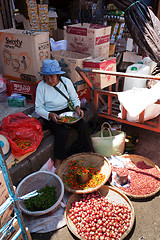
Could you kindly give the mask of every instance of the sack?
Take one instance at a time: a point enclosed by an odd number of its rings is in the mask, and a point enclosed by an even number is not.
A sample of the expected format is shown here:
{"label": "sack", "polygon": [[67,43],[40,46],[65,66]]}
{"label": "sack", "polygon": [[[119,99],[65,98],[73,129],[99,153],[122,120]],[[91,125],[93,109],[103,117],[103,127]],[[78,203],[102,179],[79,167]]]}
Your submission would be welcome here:
{"label": "sack", "polygon": [[74,111],[75,110],[73,102],[72,102],[70,98],[68,101],[68,106],[71,111]]}
{"label": "sack", "polygon": [[[2,120],[0,128],[0,134],[6,136],[10,144],[12,152],[13,155],[18,157],[24,155],[37,149],[43,137],[42,127],[40,122],[37,119],[29,117],[20,111],[19,113],[9,115],[3,119]],[[28,141],[29,143],[28,147],[22,146],[18,146],[16,142],[18,141],[21,140],[25,142]]]}
{"label": "sack", "polygon": [[[94,149],[96,153],[99,153],[107,157],[111,157],[111,155],[119,155],[123,154],[125,145],[125,138],[126,134],[123,131],[111,130],[111,127],[109,123],[105,122],[104,122],[101,127],[101,131],[91,135],[91,137]],[[108,128],[106,131],[105,125],[109,125],[106,127]]]}

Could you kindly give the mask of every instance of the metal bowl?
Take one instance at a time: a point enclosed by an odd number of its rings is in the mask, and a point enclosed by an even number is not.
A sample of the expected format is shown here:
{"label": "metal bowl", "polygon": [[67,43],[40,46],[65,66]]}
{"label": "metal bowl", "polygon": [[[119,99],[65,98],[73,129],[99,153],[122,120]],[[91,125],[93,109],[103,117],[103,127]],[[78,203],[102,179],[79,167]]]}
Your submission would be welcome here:
{"label": "metal bowl", "polygon": [[68,116],[77,118],[75,119],[77,120],[70,122],[64,122],[60,120],[58,120],[60,123],[71,124],[75,123],[81,119],[82,117],[83,119],[83,115],[79,116],[77,112],[75,111],[67,111],[69,112],[65,112],[59,115],[59,117],[63,117]]}
{"label": "metal bowl", "polygon": [[31,174],[24,178],[19,184],[16,191],[16,195],[19,197],[23,196],[35,190],[39,190],[47,185],[52,186],[54,186],[56,190],[57,200],[51,207],[45,210],[39,211],[31,211],[27,209],[24,203],[24,201],[19,201],[20,208],[25,214],[33,216],[40,216],[56,210],[62,199],[64,195],[64,186],[62,181],[60,177],[57,175],[53,173],[45,171],[38,171],[36,172]]}

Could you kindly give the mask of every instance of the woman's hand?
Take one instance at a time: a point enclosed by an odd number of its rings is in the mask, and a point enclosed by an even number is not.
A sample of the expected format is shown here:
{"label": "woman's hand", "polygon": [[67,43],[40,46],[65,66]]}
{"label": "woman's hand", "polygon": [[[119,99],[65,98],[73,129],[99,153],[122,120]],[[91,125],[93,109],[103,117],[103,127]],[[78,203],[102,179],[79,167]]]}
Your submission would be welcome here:
{"label": "woman's hand", "polygon": [[61,118],[55,113],[49,113],[49,118],[53,120],[51,121],[57,122],[55,123],[60,123],[57,121]]}
{"label": "woman's hand", "polygon": [[77,112],[79,116],[83,116],[84,114],[83,110],[79,108],[81,107],[77,106],[76,107],[76,112]]}

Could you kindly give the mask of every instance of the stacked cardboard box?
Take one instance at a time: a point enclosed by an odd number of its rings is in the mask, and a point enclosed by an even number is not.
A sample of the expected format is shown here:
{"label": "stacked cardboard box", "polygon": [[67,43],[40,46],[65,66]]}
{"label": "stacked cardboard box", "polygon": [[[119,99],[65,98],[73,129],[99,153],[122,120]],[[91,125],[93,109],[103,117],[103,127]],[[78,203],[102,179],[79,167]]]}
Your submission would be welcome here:
{"label": "stacked cardboard box", "polygon": [[33,82],[37,82],[43,79],[38,72],[40,72],[42,65],[42,61],[50,57],[50,51],[49,32],[44,32],[32,31],[13,29],[7,29],[3,30],[0,30],[0,55],[3,66],[4,73],[6,78],[13,80],[23,80]]}
{"label": "stacked cardboard box", "polygon": [[39,20],[38,11],[36,0],[26,0],[28,12],[29,21],[32,29],[36,30],[40,30],[40,24]]}
{"label": "stacked cardboard box", "polygon": [[83,25],[79,24],[68,25],[67,28],[67,48],[72,51],[77,52],[84,54],[84,53],[89,55],[93,57],[100,57],[104,58],[109,56],[110,35],[111,27],[109,26],[100,25],[94,24],[84,23]]}
{"label": "stacked cardboard box", "polygon": [[[50,11],[49,9],[49,26],[50,36],[54,38],[53,35],[53,31],[56,30],[57,30],[57,16],[58,18],[56,11],[55,11],[51,9]],[[55,38],[54,40],[56,41]],[[61,38],[60,40],[62,40]]]}
{"label": "stacked cardboard box", "polygon": [[[101,58],[96,58],[84,61],[84,67],[89,69],[93,69],[105,71],[112,71],[116,72],[116,58],[113,58],[110,57],[106,58],[103,59]],[[93,84],[95,88],[102,89],[111,85],[115,83],[116,83],[116,78],[115,76],[100,74],[92,73],[88,73],[85,75],[87,75],[89,79]]]}
{"label": "stacked cardboard box", "polygon": [[69,78],[73,83],[77,91],[78,91],[82,90],[86,88],[86,85],[80,76],[75,70],[76,66],[83,68],[84,65],[83,64],[84,60],[90,59],[91,57],[87,55],[79,53],[66,50],[62,50],[58,51],[53,51],[51,52],[51,56],[52,60],[54,58],[58,61],[60,65],[62,70],[66,72],[65,76]]}
{"label": "stacked cardboard box", "polygon": [[48,5],[46,4],[38,4],[38,12],[40,24],[40,27],[41,31],[49,31],[49,20],[48,9]]}

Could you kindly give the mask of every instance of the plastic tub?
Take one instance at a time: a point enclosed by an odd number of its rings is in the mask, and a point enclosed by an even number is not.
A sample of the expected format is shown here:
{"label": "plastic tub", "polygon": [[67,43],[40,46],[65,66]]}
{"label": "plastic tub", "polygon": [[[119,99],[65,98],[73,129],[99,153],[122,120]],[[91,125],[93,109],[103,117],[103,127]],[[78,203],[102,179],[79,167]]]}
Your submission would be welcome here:
{"label": "plastic tub", "polygon": [[[143,79],[130,77],[126,77],[124,82],[124,86],[123,90],[125,91],[134,88],[132,87],[141,88],[146,88],[146,80],[148,79]],[[146,65],[142,63],[135,63],[137,64],[133,64],[129,66],[128,67],[126,71],[126,73],[129,73],[137,75],[150,75],[150,66]]]}

